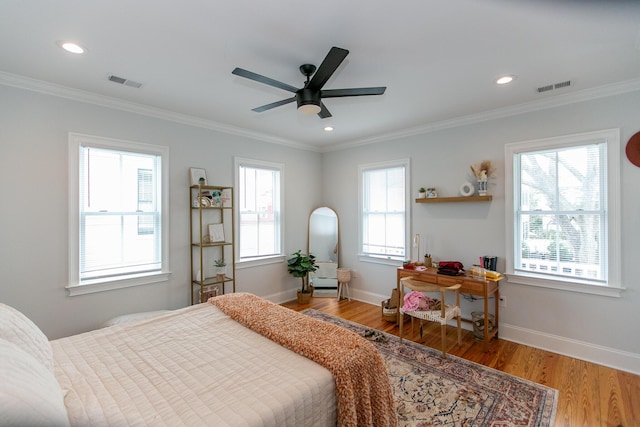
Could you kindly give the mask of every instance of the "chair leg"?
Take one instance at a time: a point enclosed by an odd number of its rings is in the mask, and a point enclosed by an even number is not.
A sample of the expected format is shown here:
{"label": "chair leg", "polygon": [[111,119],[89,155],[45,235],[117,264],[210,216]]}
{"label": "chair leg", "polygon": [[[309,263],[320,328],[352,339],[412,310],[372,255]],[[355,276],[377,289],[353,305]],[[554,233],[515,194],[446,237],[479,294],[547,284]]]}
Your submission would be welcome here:
{"label": "chair leg", "polygon": [[446,356],[446,325],[444,324],[441,325],[442,346],[442,357],[445,358]]}
{"label": "chair leg", "polygon": [[404,315],[401,311],[400,313],[399,318],[399,338],[400,344],[402,344],[403,338],[403,329],[404,319]]}
{"label": "chair leg", "polygon": [[462,345],[461,344],[461,317],[459,316],[457,316],[457,328],[458,346]]}

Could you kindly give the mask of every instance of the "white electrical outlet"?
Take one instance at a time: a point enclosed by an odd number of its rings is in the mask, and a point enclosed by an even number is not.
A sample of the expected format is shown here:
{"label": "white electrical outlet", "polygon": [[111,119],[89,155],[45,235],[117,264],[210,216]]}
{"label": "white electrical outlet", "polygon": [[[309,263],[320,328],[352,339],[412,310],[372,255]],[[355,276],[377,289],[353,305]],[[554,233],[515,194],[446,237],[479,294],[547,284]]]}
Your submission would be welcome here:
{"label": "white electrical outlet", "polygon": [[499,306],[502,307],[507,307],[507,300],[506,296],[500,296],[499,301]]}

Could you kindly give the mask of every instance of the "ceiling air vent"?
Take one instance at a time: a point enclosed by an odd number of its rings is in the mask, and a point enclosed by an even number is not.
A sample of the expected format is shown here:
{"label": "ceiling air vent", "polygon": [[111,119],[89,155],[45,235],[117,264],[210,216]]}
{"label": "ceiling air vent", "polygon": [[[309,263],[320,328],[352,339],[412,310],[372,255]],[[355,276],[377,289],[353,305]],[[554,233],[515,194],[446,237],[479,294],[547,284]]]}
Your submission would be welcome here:
{"label": "ceiling air vent", "polygon": [[113,75],[108,75],[108,80],[113,82],[116,83],[125,85],[136,88],[140,88],[142,85],[142,83],[137,82],[117,76]]}
{"label": "ceiling air vent", "polygon": [[569,80],[564,82],[556,83],[554,85],[554,89],[557,89],[570,86],[571,82]]}
{"label": "ceiling air vent", "polygon": [[540,93],[557,89],[558,89],[571,86],[571,82],[572,81],[568,80],[567,81],[551,84],[540,87],[537,88],[537,92]]}

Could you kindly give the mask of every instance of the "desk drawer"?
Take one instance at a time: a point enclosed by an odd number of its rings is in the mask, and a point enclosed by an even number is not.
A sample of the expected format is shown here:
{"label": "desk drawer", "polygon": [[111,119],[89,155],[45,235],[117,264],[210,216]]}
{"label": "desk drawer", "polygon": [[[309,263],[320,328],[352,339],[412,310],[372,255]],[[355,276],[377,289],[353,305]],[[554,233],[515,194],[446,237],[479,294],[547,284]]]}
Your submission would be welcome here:
{"label": "desk drawer", "polygon": [[451,286],[457,284],[461,284],[460,293],[469,293],[477,295],[483,295],[485,283],[480,281],[470,280],[463,277],[446,277],[438,276],[438,284],[445,286]]}
{"label": "desk drawer", "polygon": [[447,286],[451,286],[457,284],[464,284],[464,277],[444,277],[442,275],[438,276],[437,281],[439,285]]}
{"label": "desk drawer", "polygon": [[429,283],[434,283],[434,284],[438,283],[438,277],[433,273],[426,271],[422,272],[422,271],[409,270],[405,269],[400,272],[399,276],[400,278],[405,277],[410,277],[414,279]]}
{"label": "desk drawer", "polygon": [[465,280],[462,284],[460,291],[464,293],[468,293],[478,295],[484,295],[484,290],[487,283],[479,281],[473,280]]}

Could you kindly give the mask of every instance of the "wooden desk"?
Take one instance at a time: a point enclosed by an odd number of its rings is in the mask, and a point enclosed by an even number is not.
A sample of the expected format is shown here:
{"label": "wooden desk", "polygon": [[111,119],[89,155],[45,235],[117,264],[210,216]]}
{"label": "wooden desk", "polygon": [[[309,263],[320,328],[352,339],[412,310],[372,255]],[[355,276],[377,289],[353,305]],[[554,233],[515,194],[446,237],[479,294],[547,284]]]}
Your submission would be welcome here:
{"label": "wooden desk", "polygon": [[[402,307],[404,295],[400,295],[400,279],[404,277],[412,277],[413,279],[444,286],[449,286],[457,284],[461,284],[460,293],[473,295],[482,297],[484,300],[484,341],[485,347],[493,337],[498,335],[499,313],[499,283],[501,279],[495,279],[477,280],[468,275],[460,276],[451,276],[438,274],[436,268],[428,268],[425,270],[412,270],[399,267],[397,271],[397,287],[399,299],[398,303],[398,307]],[[495,309],[494,329],[489,333],[489,297],[494,295]],[[466,322],[472,322],[472,319],[461,319]],[[398,310],[398,325],[400,320],[400,310]]]}

